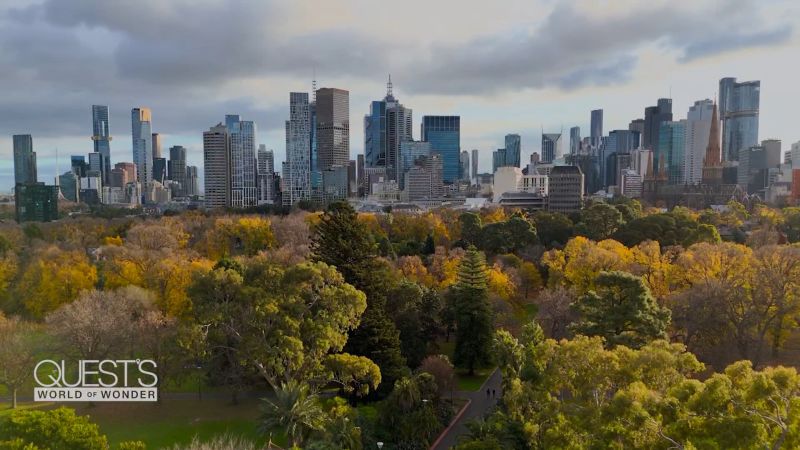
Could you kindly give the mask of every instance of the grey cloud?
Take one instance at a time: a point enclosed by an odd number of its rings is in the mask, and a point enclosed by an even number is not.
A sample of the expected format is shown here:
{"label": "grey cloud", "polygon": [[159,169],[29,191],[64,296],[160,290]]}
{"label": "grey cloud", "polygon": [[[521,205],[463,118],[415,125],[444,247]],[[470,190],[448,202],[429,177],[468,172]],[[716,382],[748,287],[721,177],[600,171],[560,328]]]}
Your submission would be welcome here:
{"label": "grey cloud", "polygon": [[637,62],[635,55],[643,46],[655,44],[677,51],[681,62],[737,49],[783,43],[791,36],[792,26],[788,24],[779,25],[778,29],[760,29],[754,19],[760,4],[749,0],[739,0],[709,5],[704,8],[682,9],[677,4],[632,11],[616,17],[593,18],[576,9],[572,3],[561,3],[556,6],[540,27],[534,30],[485,36],[465,44],[433,47],[426,60],[415,64],[423,69],[414,80],[413,89],[425,93],[478,94],[553,86],[566,90],[587,86],[627,82]]}

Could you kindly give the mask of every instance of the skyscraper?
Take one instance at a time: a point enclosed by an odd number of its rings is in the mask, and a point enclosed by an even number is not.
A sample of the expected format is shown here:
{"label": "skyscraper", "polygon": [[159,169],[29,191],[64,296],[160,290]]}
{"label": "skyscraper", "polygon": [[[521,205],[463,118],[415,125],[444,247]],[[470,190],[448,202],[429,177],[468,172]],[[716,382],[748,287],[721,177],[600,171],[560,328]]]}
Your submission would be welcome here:
{"label": "skyscraper", "polygon": [[473,179],[477,178],[478,170],[478,152],[477,148],[472,150],[471,161],[471,165],[472,169],[471,174],[472,179]]}
{"label": "skyscraper", "polygon": [[723,159],[727,161],[733,161],[738,159],[739,150],[758,145],[759,114],[760,104],[760,81],[736,82],[736,78],[729,77],[720,79],[719,88],[719,114],[722,121],[722,149]]}
{"label": "skyscraper", "polygon": [[230,174],[231,166],[230,137],[226,126],[221,123],[203,133],[204,167],[204,181],[205,207],[209,209],[216,208],[225,208],[230,206]]}
{"label": "skyscraper", "polygon": [[422,140],[430,142],[432,147],[432,151],[440,154],[443,167],[443,178],[444,182],[451,183],[457,180],[459,176],[460,154],[460,116],[424,116],[422,122],[421,130]]}
{"label": "skyscraper", "polygon": [[508,166],[519,167],[521,162],[521,137],[517,134],[507,134],[505,137],[505,165]]}
{"label": "skyscraper", "polygon": [[261,144],[259,147],[257,156],[258,170],[258,178],[259,200],[260,203],[271,203],[274,199],[273,185],[274,173],[274,154],[272,150],[267,150],[265,145]]}
{"label": "skyscraper", "polygon": [[316,94],[317,140],[318,166],[319,171],[329,170],[334,166],[347,166],[349,159],[349,91],[335,88],[320,88]]}
{"label": "skyscraper", "polygon": [[187,166],[186,171],[186,186],[184,189],[184,195],[189,196],[194,196],[199,194],[198,179],[198,170],[197,166]]}
{"label": "skyscraper", "polygon": [[662,122],[660,127],[658,144],[654,159],[660,172],[662,167],[666,169],[666,174],[658,174],[666,176],[669,184],[685,184],[685,157],[686,133],[687,119],[677,121]]}
{"label": "skyscraper", "polygon": [[591,140],[591,144],[596,147],[599,146],[601,137],[603,136],[603,109],[591,110],[590,136]]}
{"label": "skyscraper", "polygon": [[110,154],[110,142],[112,138],[110,134],[109,121],[109,116],[108,107],[103,105],[92,105],[92,114],[93,132],[92,139],[94,147],[94,152],[99,153],[103,156],[104,166],[102,171],[103,181],[106,184],[110,182],[110,173],[111,169]]}
{"label": "skyscraper", "polygon": [[13,142],[14,168],[15,185],[22,184],[31,184],[38,182],[36,154],[33,150],[32,139],[32,135],[13,135]]}
{"label": "skyscraper", "polygon": [[672,99],[659,98],[656,105],[645,108],[644,128],[644,132],[642,136],[642,147],[648,149],[657,150],[661,122],[672,121]]}
{"label": "skyscraper", "polygon": [[383,100],[371,102],[370,112],[365,118],[364,124],[365,136],[365,163],[371,167],[386,167],[389,179],[399,180],[403,171],[400,152],[400,142],[413,140],[412,125],[412,110],[403,106],[393,95],[393,85],[389,76],[386,95]]}
{"label": "skyscraper", "polygon": [[168,166],[168,171],[169,179],[179,183],[180,187],[177,193],[177,196],[186,195],[187,189],[186,177],[187,173],[186,166],[186,148],[182,146],[173,146],[169,148],[170,158]]}
{"label": "skyscraper", "polygon": [[307,93],[293,92],[290,95],[290,105],[289,119],[285,123],[286,161],[284,165],[283,190],[282,201],[284,205],[293,205],[302,200],[309,200],[311,196],[311,186],[310,175],[311,171],[310,152],[311,147],[310,114],[309,98]]}
{"label": "skyscraper", "polygon": [[506,148],[502,148],[494,151],[492,155],[492,173],[495,173],[501,167],[512,167],[506,163]]}
{"label": "skyscraper", "polygon": [[576,126],[570,129],[570,155],[575,155],[579,153],[581,141],[580,128]]}
{"label": "skyscraper", "polygon": [[153,158],[162,158],[162,144],[161,135],[158,133],[152,133],[152,142],[153,154]]}
{"label": "skyscraper", "polygon": [[226,115],[226,124],[230,138],[231,170],[231,206],[235,208],[242,208],[258,205],[258,191],[256,186],[257,172],[256,150],[255,146],[256,136],[256,124],[251,121],[242,121],[239,115]]}
{"label": "skyscraper", "polygon": [[460,176],[461,180],[469,181],[470,177],[470,156],[468,151],[465,150],[460,153]]}
{"label": "skyscraper", "polygon": [[703,160],[706,154],[714,106],[713,102],[709,99],[694,101],[694,105],[689,108],[687,115],[686,130],[685,134],[686,142],[684,160],[684,176],[686,184],[699,184],[702,180]]}
{"label": "skyscraper", "polygon": [[551,163],[562,155],[562,135],[559,133],[543,133],[542,136],[541,146],[542,150],[542,162],[546,164]]}
{"label": "skyscraper", "polygon": [[672,121],[672,99],[661,98],[657,100],[657,105],[645,108],[644,131],[642,138],[642,147],[649,149],[656,150],[659,142],[660,124],[663,122]]}
{"label": "skyscraper", "polygon": [[142,185],[142,190],[145,191],[145,186],[152,181],[153,171],[152,172],[153,156],[152,143],[151,120],[151,112],[149,108],[140,107],[132,109],[132,147],[133,161],[137,168],[137,174],[138,180]]}

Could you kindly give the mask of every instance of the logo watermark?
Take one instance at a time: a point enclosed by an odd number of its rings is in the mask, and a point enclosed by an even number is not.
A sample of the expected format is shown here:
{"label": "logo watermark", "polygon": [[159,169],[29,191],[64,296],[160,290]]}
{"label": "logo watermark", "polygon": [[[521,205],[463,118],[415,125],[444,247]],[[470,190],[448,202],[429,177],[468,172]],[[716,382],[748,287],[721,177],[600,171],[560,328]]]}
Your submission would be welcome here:
{"label": "logo watermark", "polygon": [[35,366],[33,375],[37,386],[34,389],[34,401],[51,402],[156,402],[158,398],[158,377],[155,371],[157,367],[155,361],[147,359],[138,359],[134,360],[80,360],[70,366],[64,361],[42,360]]}

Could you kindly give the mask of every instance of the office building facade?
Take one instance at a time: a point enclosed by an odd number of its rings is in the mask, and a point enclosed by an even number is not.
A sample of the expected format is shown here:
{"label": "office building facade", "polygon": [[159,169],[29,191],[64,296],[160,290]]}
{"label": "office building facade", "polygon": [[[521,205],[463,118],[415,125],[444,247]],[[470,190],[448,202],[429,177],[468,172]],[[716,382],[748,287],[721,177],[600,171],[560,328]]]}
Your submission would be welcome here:
{"label": "office building facade", "polygon": [[252,121],[244,121],[237,115],[226,115],[226,125],[230,138],[231,170],[231,206],[235,208],[244,208],[258,205],[257,172],[256,147],[256,124]]}
{"label": "office building facade", "polygon": [[541,161],[546,164],[551,163],[562,156],[562,135],[559,133],[543,133],[541,142],[542,156]]}
{"label": "office building facade", "polygon": [[706,153],[711,127],[711,123],[714,107],[713,101],[709,99],[695,101],[687,113],[685,135],[684,174],[685,183],[694,185],[699,184],[702,180],[702,175],[703,161]]}
{"label": "office building facade", "polygon": [[316,91],[316,127],[317,141],[318,167],[320,171],[330,170],[333,166],[347,166],[349,159],[349,91],[335,88],[322,88]]}
{"label": "office building facade", "polygon": [[517,134],[507,134],[505,137],[505,161],[504,165],[516,167],[520,167],[521,161],[521,137]]}
{"label": "office building facade", "polygon": [[422,122],[421,130],[422,140],[431,143],[432,150],[441,156],[443,167],[443,178],[444,182],[451,183],[459,179],[460,155],[460,116],[424,116]]}
{"label": "office building facade", "polygon": [[22,184],[32,184],[38,181],[36,154],[33,150],[32,135],[14,135],[12,139],[13,143],[14,175],[14,179],[15,185]]}

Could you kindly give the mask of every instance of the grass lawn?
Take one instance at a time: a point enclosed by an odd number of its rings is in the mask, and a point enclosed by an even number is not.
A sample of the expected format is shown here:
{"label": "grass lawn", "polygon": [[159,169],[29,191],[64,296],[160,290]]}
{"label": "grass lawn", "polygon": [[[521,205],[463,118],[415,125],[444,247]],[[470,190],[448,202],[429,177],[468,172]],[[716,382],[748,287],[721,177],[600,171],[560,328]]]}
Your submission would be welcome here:
{"label": "grass lawn", "polygon": [[482,385],[494,370],[494,368],[483,368],[479,369],[476,369],[474,375],[468,375],[467,372],[456,371],[457,385],[457,390],[462,391],[476,391],[480,389]]}
{"label": "grass lawn", "polygon": [[[204,440],[226,433],[248,439],[262,444],[266,441],[256,433],[257,419],[259,415],[259,401],[255,399],[242,400],[238,406],[231,405],[228,399],[212,398],[200,401],[195,399],[165,399],[162,404],[140,403],[101,403],[91,406],[82,403],[73,405],[79,415],[89,415],[91,420],[99,425],[102,433],[106,434],[113,449],[120,442],[138,440],[144,442],[148,449],[158,449],[178,444],[185,444],[190,442],[195,435]],[[272,440],[279,445],[285,445],[286,440],[281,432],[276,432]],[[55,405],[26,403],[20,406],[24,408],[37,407],[51,407]],[[9,413],[8,404],[0,404],[0,417]]]}

